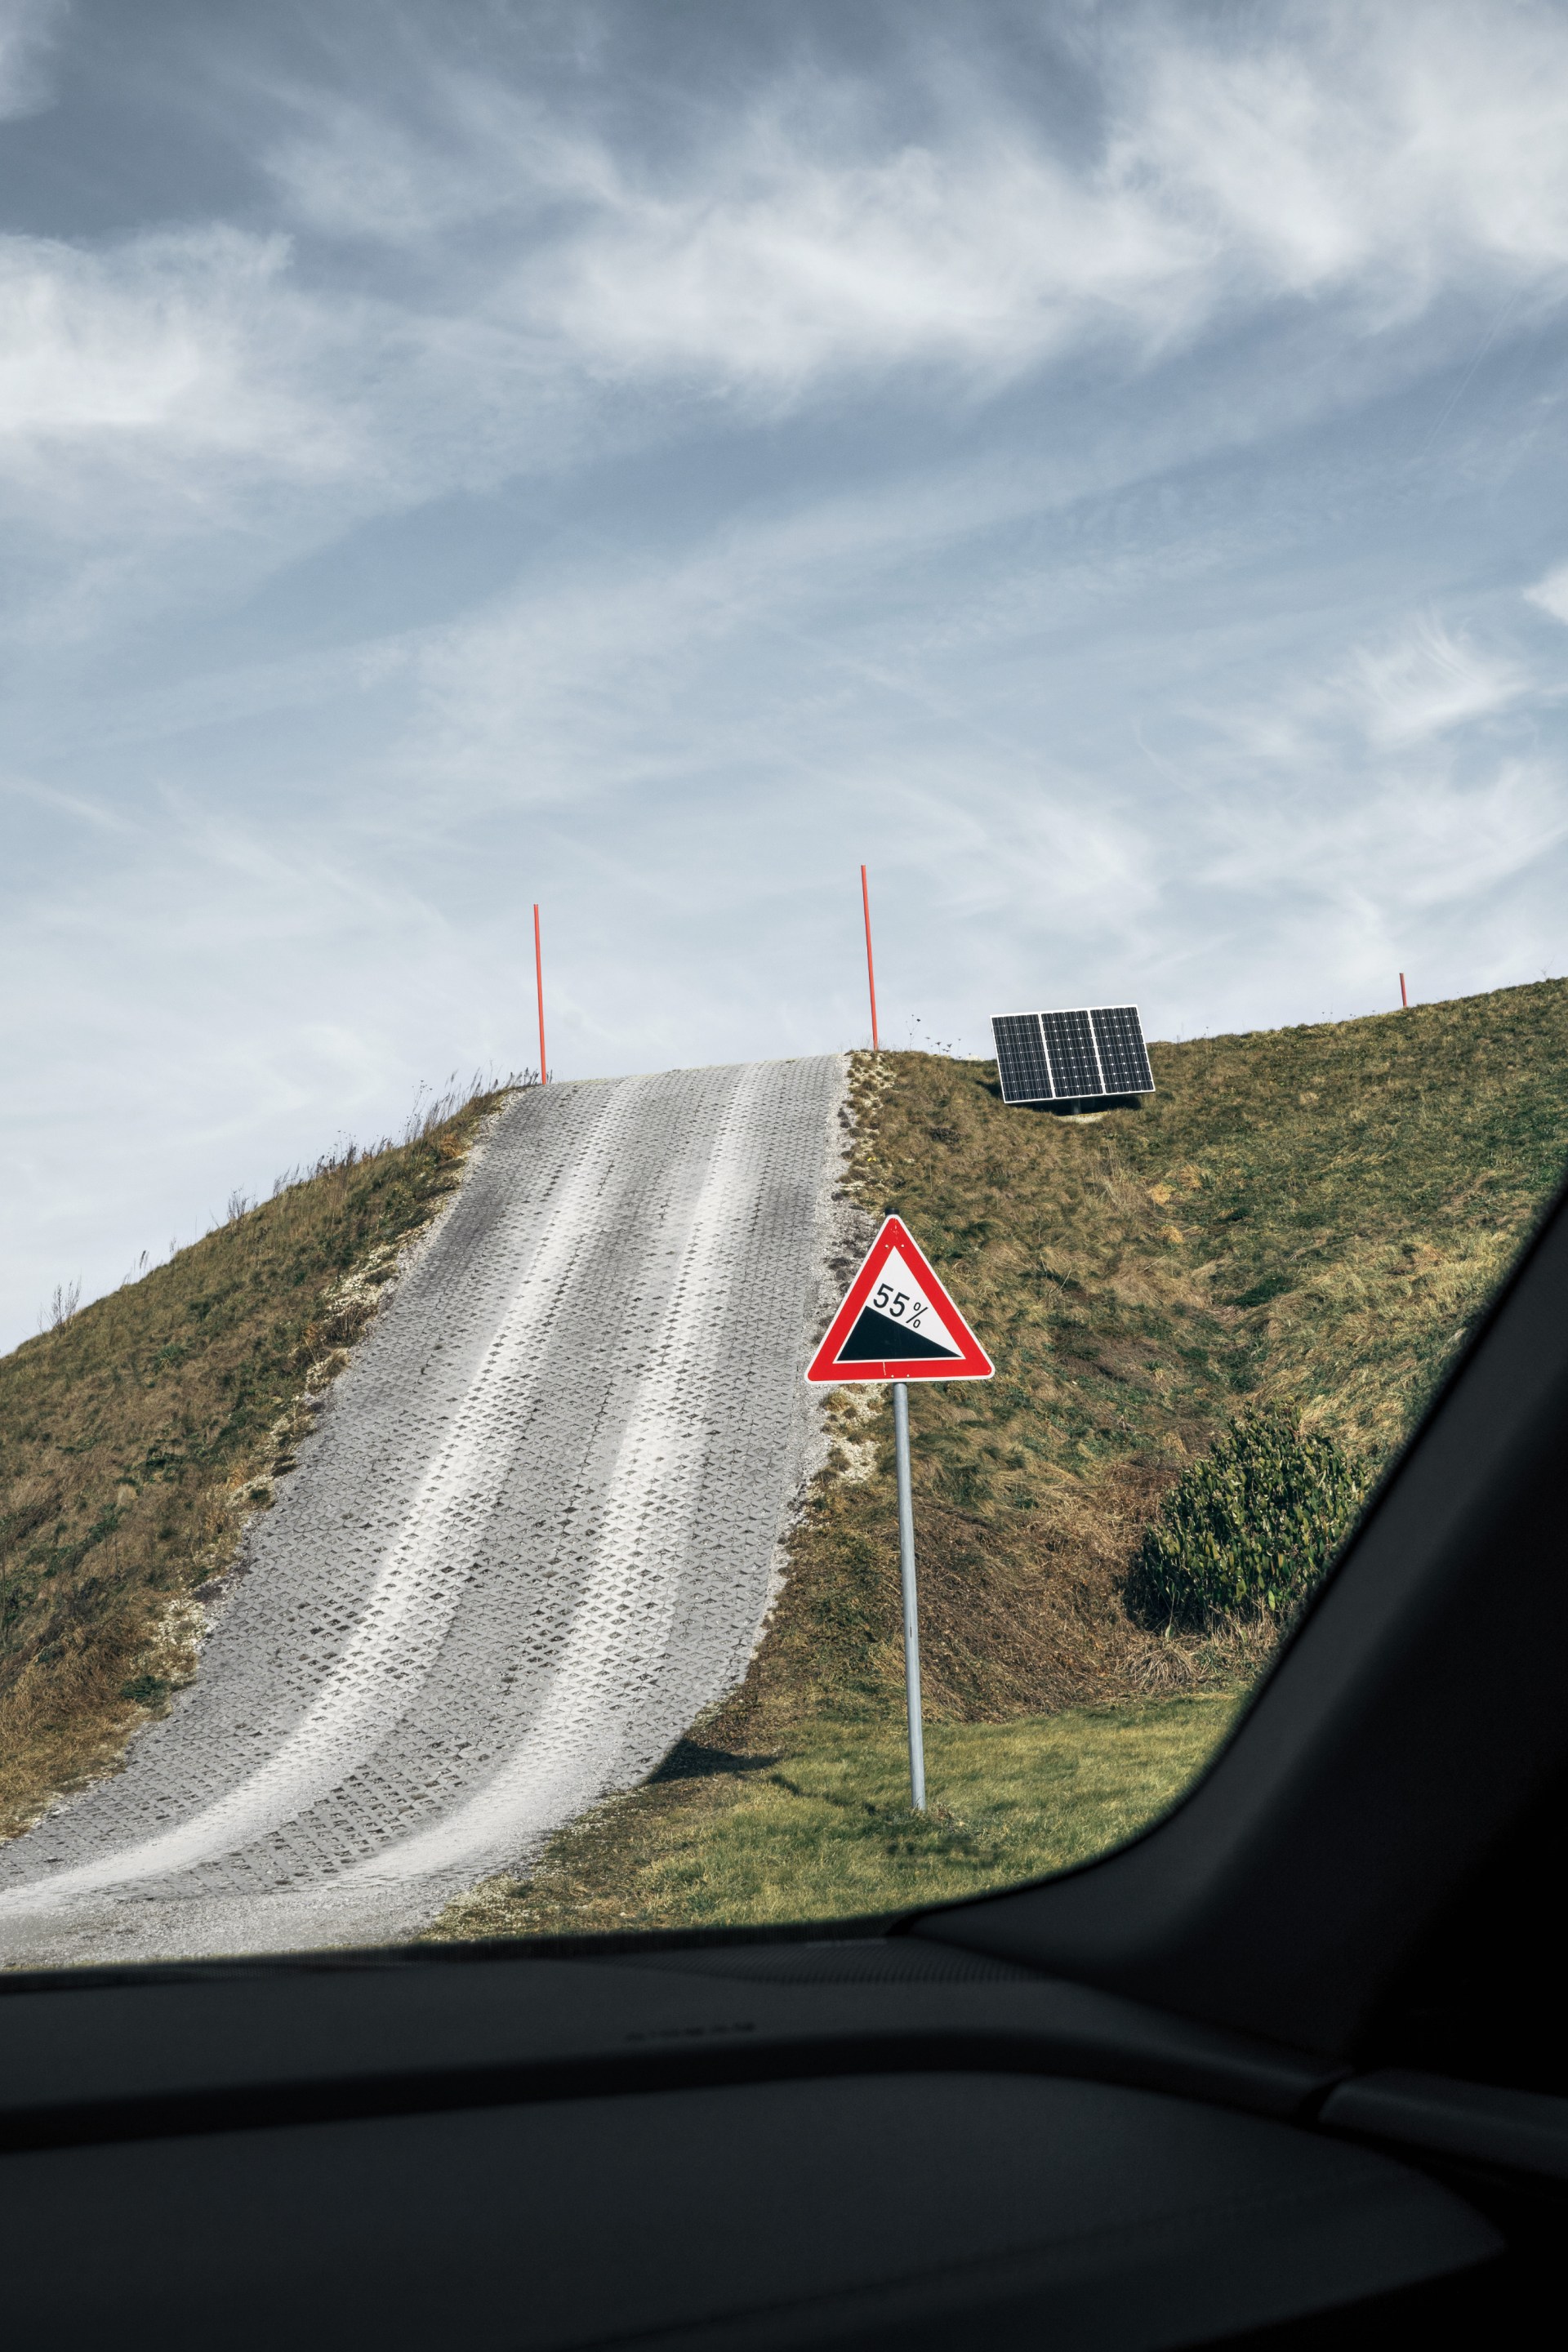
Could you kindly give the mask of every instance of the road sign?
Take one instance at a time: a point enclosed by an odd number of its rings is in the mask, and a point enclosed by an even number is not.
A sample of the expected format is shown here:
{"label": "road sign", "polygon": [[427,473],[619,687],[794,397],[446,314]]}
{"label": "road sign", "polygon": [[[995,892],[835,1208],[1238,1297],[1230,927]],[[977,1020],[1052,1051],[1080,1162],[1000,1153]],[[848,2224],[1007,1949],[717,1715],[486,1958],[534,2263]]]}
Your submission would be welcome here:
{"label": "road sign", "polygon": [[989,1379],[994,1368],[902,1222],[896,1216],[886,1218],[806,1373],[807,1381],[819,1384],[936,1379]]}
{"label": "road sign", "polygon": [[892,1393],[912,1810],[924,1812],[926,1801],[920,1676],[918,1605],[907,1391],[909,1380],[990,1379],[994,1366],[900,1219],[887,1217],[806,1372],[811,1383],[890,1382]]}

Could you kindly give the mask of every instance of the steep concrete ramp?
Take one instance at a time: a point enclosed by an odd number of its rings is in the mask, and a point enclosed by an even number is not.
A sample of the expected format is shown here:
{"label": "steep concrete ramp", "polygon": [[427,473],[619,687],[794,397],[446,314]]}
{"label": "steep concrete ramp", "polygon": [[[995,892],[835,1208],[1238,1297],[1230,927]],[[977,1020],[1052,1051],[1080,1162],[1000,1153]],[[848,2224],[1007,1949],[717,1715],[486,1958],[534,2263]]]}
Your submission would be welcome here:
{"label": "steep concrete ramp", "polygon": [[448,1213],[328,1400],[297,1470],[247,1540],[237,1593],[209,1638],[196,1681],[135,1744],[126,1769],[0,1852],[0,1958],[22,1964],[299,1948],[408,1936],[481,1874],[529,1860],[549,1834],[604,1792],[634,1784],[743,1669],[764,1612],[776,1545],[806,1462],[810,1410],[802,1375],[827,1251],[846,1064],[837,1056],[529,1090],[502,1114]]}

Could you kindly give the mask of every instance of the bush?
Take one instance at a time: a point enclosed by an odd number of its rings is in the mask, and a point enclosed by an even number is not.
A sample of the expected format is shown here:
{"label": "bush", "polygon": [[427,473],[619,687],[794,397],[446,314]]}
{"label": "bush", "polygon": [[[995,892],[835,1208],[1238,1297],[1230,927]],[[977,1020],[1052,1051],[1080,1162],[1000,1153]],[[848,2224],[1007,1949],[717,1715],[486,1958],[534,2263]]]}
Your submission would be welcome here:
{"label": "bush", "polygon": [[148,1674],[137,1676],[121,1686],[120,1696],[151,1710],[159,1706],[173,1686],[171,1683],[164,1678]]}
{"label": "bush", "polygon": [[1304,1433],[1288,1409],[1271,1406],[1251,1410],[1236,1420],[1210,1454],[1191,1465],[1165,1498],[1159,1518],[1145,1533],[1126,1581],[1130,1612],[1146,1625],[1199,1631],[1226,1617],[1293,1614],[1322,1575],[1356,1517],[1370,1485],[1370,1474],[1326,1435]]}

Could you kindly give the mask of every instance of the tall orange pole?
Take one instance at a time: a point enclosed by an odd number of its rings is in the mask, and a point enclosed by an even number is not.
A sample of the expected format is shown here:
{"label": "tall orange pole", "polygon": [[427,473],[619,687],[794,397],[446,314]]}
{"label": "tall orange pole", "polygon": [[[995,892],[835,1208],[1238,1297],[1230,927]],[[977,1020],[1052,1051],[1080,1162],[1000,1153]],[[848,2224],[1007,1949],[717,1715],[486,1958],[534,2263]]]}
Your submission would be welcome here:
{"label": "tall orange pole", "polygon": [[1403,971],[1399,974],[1402,1000],[1402,1006],[1407,1008],[1408,1003],[1405,976]]}
{"label": "tall orange pole", "polygon": [[867,867],[863,863],[860,867],[861,876],[873,1051],[879,1052],[871,928],[869,911]]}
{"label": "tall orange pole", "polygon": [[539,1063],[540,1083],[546,1084],[548,1076],[546,1055],[543,1006],[541,933],[539,907],[536,902],[532,907],[536,972],[536,986],[539,1029]]}

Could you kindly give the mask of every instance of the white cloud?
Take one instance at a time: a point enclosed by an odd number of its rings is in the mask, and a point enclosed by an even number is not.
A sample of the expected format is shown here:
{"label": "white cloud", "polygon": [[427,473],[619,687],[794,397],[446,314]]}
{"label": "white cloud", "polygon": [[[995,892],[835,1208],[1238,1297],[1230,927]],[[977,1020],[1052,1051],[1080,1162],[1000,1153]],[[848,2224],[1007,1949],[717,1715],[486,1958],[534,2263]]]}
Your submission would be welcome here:
{"label": "white cloud", "polygon": [[1313,295],[1359,280],[1402,309],[1415,309],[1443,288],[1500,268],[1515,283],[1536,278],[1561,294],[1568,267],[1568,24],[1558,10],[1342,5],[1277,12],[1272,40],[1194,36],[1152,46],[1136,108],[1124,116],[1116,141],[1124,171],[1149,173],[1186,218],[1207,219],[1229,252],[1252,257],[1260,280],[1281,291]]}
{"label": "white cloud", "polygon": [[977,129],[941,150],[924,145],[849,163],[812,154],[797,123],[756,117],[729,152],[706,158],[713,181],[658,195],[615,177],[592,221],[517,284],[517,293],[533,317],[595,365],[640,372],[689,373],[790,390],[845,369],[942,362],[1007,374],[1097,331],[1131,331],[1139,341],[1163,340],[1184,328],[1203,300],[1206,242],[1128,185],[1082,184],[1031,140]]}
{"label": "white cloud", "polygon": [[503,231],[485,259],[461,246],[460,277],[470,304],[500,335],[552,350],[558,363],[632,376],[672,374],[794,391],[840,370],[944,359],[994,372],[1028,363],[1081,331],[1086,314],[1144,336],[1169,331],[1187,310],[1187,281],[1206,261],[1205,244],[1138,194],[1075,175],[1026,125],[998,119],[994,92],[929,141],[884,148],[870,119],[874,92],[809,77],[757,96],[739,119],[713,110],[678,164],[658,169],[512,93],[437,68],[430,83],[440,128],[413,126],[359,106],[302,100],[307,126],[274,151],[272,163],[292,215],[317,231],[420,254],[444,234],[488,221]]}
{"label": "white cloud", "polygon": [[[1290,901],[1319,908],[1325,929],[1312,950],[1310,922],[1301,922],[1302,951],[1352,969],[1354,939],[1376,941],[1448,920],[1501,891],[1531,888],[1568,838],[1568,761],[1538,745],[1539,717],[1555,693],[1513,655],[1484,646],[1430,611],[1377,639],[1351,646],[1302,683],[1287,680],[1276,697],[1193,709],[1205,738],[1192,757],[1205,782],[1193,817],[1194,876],[1267,908]],[[1511,720],[1508,734],[1490,723]]]}
{"label": "white cloud", "polygon": [[68,530],[90,530],[106,475],[152,482],[180,516],[200,512],[215,484],[239,467],[269,478],[320,479],[343,470],[353,444],[353,425],[342,405],[323,397],[319,373],[324,354],[345,342],[348,322],[289,283],[287,240],[221,228],[148,236],[98,253],[34,237],[0,237],[0,306],[7,324],[0,352],[0,477],[42,501]]}
{"label": "white cloud", "polygon": [[1532,682],[1521,663],[1505,655],[1485,652],[1429,614],[1382,646],[1358,648],[1348,667],[1343,682],[1370,742],[1379,747],[1412,745],[1509,709],[1531,690]]}
{"label": "white cloud", "polygon": [[1417,314],[1444,290],[1500,283],[1556,301],[1568,285],[1568,24],[1556,13],[1382,8],[1282,11],[1244,42],[1182,12],[1152,8],[1103,21],[1088,37],[1108,126],[1096,152],[1067,154],[998,77],[912,52],[900,63],[926,120],[919,136],[889,137],[882,82],[818,70],[687,110],[690,135],[674,155],[650,160],[560,112],[433,62],[417,125],[362,105],[301,100],[302,125],[271,157],[288,204],[317,230],[418,252],[446,231],[511,224],[484,264],[466,243],[459,272],[470,300],[500,329],[548,341],[563,361],[628,378],[668,377],[789,397],[847,372],[942,363],[994,380],[1110,333],[1146,355],[1250,304],[1350,296],[1369,306],[1369,323]]}
{"label": "white cloud", "polygon": [[1528,600],[1557,620],[1568,625],[1568,564],[1555,569],[1525,592]]}
{"label": "white cloud", "polygon": [[308,88],[268,93],[295,121],[268,152],[284,207],[309,247],[217,222],[92,247],[17,237],[0,245],[0,468],[72,540],[203,517],[225,530],[252,519],[246,487],[351,481],[382,509],[545,462],[595,427],[593,386],[656,395],[634,427],[623,403],[612,430],[658,431],[671,391],[742,395],[775,409],[860,377],[955,371],[982,390],[1109,339],[1136,365],[1272,304],[1349,299],[1363,310],[1328,331],[1342,346],[1454,289],[1500,289],[1554,302],[1568,282],[1568,19],[1528,9],[1501,19],[1438,8],[1282,14],[1243,44],[1176,10],[1100,21],[1089,38],[1105,114],[1098,146],[1070,152],[983,64],[934,63],[913,44],[898,63],[920,131],[890,135],[880,83],[817,68],[689,106],[681,146],[657,157],[526,86],[458,71],[428,51],[417,96],[395,85],[374,103]]}
{"label": "white cloud", "polygon": [[1268,703],[1239,699],[1222,710],[1210,709],[1199,715],[1250,761],[1306,772],[1410,751],[1553,694],[1514,653],[1486,649],[1429,611],[1371,642],[1352,646],[1319,677],[1298,679]]}
{"label": "white cloud", "polygon": [[1324,903],[1407,913],[1450,907],[1474,900],[1529,870],[1568,837],[1568,774],[1557,761],[1508,758],[1482,778],[1468,782],[1441,767],[1384,778],[1325,777],[1314,790],[1255,794],[1245,807],[1232,803],[1224,827],[1231,836],[1205,867],[1208,877],[1268,901],[1286,882]]}

